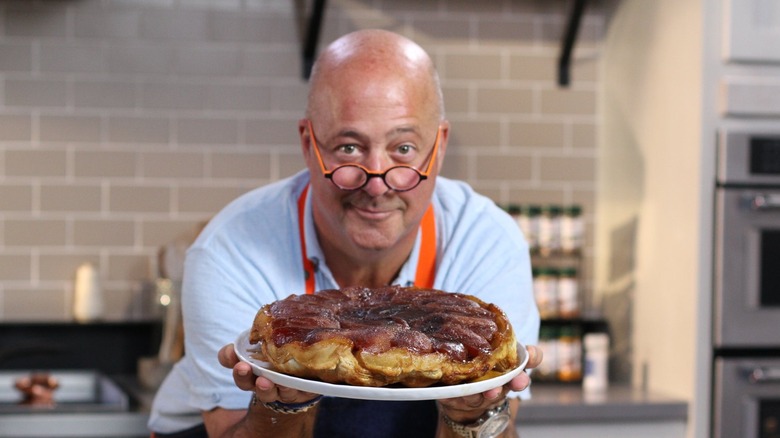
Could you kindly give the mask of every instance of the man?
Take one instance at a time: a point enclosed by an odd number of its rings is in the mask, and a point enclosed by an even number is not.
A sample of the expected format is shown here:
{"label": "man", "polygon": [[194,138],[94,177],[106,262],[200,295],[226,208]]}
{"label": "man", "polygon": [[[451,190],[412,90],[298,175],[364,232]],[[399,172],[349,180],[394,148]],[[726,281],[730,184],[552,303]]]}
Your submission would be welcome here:
{"label": "man", "polygon": [[[189,250],[185,270],[183,305],[187,354],[166,379],[155,400],[150,425],[160,435],[199,426],[192,413],[201,413],[209,437],[252,436],[262,437],[351,436],[361,437],[472,436],[469,427],[497,413],[514,417],[519,401],[506,402],[507,393],[524,389],[531,382],[524,372],[502,387],[466,397],[424,402],[385,402],[332,398],[284,387],[254,376],[248,364],[238,361],[231,345],[223,345],[250,327],[255,313],[262,305],[294,293],[351,286],[415,285],[472,294],[505,309],[522,344],[535,344],[540,320],[532,297],[528,249],[516,224],[490,201],[463,184],[437,177],[446,151],[449,132],[438,77],[429,56],[418,45],[392,32],[365,29],[339,38],[324,51],[313,68],[306,117],[297,125],[307,171],[240,197],[214,218]],[[539,364],[542,354],[529,346],[529,369]],[[501,436],[515,436],[514,427],[508,427]],[[216,363],[216,356],[223,367],[233,368],[233,377]]]}

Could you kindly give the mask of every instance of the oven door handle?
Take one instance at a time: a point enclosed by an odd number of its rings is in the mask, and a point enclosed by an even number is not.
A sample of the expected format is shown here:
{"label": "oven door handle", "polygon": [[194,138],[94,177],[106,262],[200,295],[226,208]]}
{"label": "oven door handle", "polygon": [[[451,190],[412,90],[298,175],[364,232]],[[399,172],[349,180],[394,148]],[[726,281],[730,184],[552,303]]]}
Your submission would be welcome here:
{"label": "oven door handle", "polygon": [[780,367],[767,367],[755,366],[753,367],[745,367],[743,368],[750,382],[754,384],[759,384],[780,383]]}
{"label": "oven door handle", "polygon": [[774,194],[761,193],[757,194],[750,195],[748,200],[751,209],[755,211],[759,211],[776,210],[780,209],[780,194]]}

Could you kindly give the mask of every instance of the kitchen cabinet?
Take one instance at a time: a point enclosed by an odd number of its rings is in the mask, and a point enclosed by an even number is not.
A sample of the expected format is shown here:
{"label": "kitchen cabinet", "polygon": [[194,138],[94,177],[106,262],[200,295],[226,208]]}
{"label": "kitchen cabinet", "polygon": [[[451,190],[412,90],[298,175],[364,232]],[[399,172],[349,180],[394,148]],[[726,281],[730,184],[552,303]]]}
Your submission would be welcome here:
{"label": "kitchen cabinet", "polygon": [[780,4],[775,0],[726,0],[724,13],[725,21],[724,56],[727,61],[742,62],[780,62]]}
{"label": "kitchen cabinet", "polygon": [[721,82],[722,95],[721,109],[722,113],[727,116],[746,117],[752,116],[759,117],[780,117],[780,79],[773,77],[767,77],[753,73],[740,72],[724,77]]}
{"label": "kitchen cabinet", "polygon": [[[713,72],[717,75],[718,85],[718,109],[723,118],[744,118],[749,117],[769,119],[780,117],[780,45],[780,4],[775,0],[723,0],[722,27],[713,22],[713,34],[717,31],[722,31],[722,35],[713,35],[713,39],[722,40],[722,46],[718,52],[713,52]],[[743,119],[738,122],[743,125]]]}

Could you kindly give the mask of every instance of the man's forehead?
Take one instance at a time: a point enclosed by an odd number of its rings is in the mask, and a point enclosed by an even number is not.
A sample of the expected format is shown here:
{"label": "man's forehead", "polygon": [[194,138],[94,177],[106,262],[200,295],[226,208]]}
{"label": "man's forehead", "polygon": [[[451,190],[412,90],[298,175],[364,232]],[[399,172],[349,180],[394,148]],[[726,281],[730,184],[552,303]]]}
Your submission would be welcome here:
{"label": "man's forehead", "polygon": [[[385,137],[390,138],[408,134],[419,134],[421,130],[420,126],[417,124],[403,124],[401,125],[391,126],[379,132]],[[360,138],[368,135],[369,133],[363,129],[355,127],[343,127],[337,131],[335,135],[338,137],[343,137]]]}

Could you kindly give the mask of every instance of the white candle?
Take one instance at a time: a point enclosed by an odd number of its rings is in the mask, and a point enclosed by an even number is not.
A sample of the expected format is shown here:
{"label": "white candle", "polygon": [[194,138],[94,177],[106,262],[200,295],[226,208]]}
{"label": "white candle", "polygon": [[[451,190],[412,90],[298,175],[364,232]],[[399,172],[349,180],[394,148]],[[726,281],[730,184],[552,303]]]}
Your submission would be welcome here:
{"label": "white candle", "polygon": [[80,322],[85,322],[99,319],[103,313],[103,302],[98,270],[90,263],[84,263],[77,268],[75,284],[73,313],[75,319]]}

